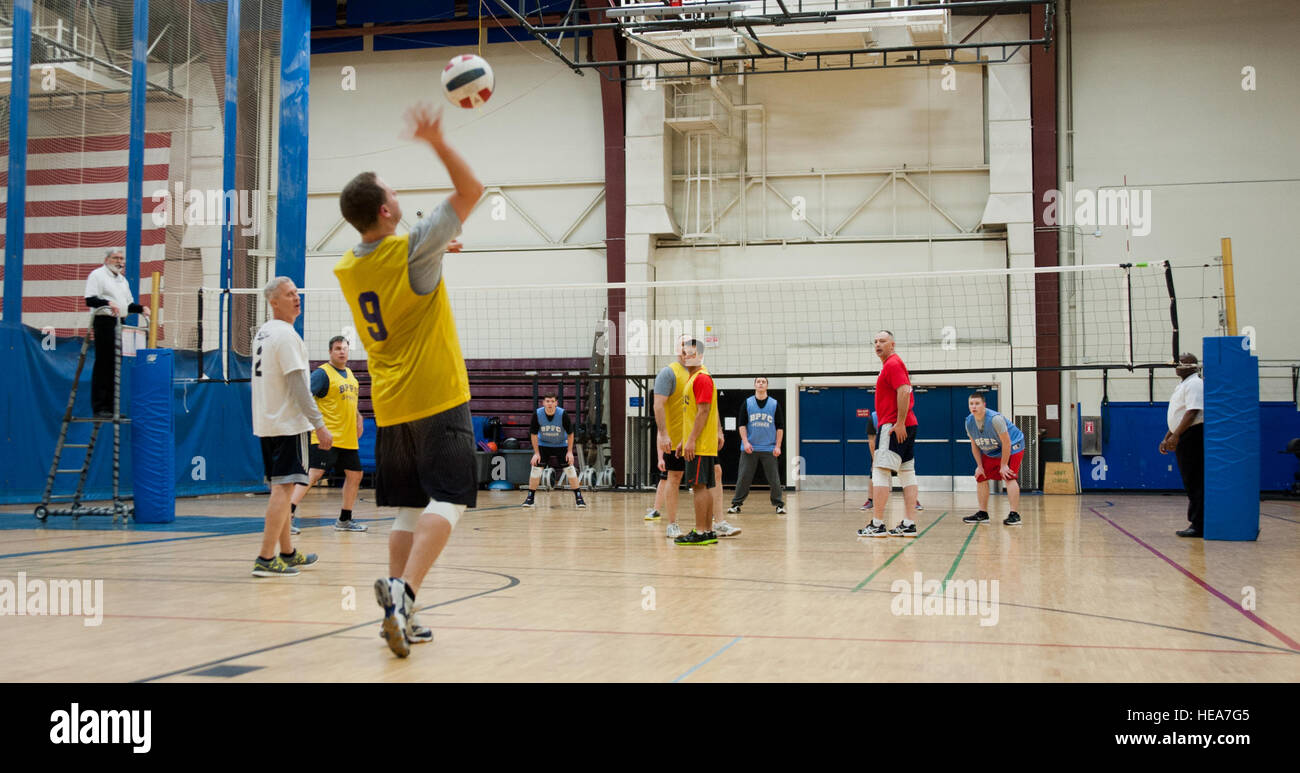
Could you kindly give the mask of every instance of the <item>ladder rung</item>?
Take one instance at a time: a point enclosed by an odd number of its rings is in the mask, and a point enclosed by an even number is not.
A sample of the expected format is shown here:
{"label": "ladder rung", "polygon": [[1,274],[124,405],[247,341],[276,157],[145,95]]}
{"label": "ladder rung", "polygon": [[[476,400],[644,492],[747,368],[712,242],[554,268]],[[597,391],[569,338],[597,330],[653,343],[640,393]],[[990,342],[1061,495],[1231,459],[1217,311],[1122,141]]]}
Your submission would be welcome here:
{"label": "ladder rung", "polygon": [[64,444],[63,449],[73,448],[89,448],[89,444]]}
{"label": "ladder rung", "polygon": [[[110,418],[75,418],[69,419],[70,422],[83,423],[114,423],[114,419]],[[124,424],[130,422],[130,419],[124,417],[119,419],[116,423]]]}
{"label": "ladder rung", "polygon": [[83,472],[81,468],[76,468],[74,469],[57,469],[55,474],[65,473],[79,473]]}

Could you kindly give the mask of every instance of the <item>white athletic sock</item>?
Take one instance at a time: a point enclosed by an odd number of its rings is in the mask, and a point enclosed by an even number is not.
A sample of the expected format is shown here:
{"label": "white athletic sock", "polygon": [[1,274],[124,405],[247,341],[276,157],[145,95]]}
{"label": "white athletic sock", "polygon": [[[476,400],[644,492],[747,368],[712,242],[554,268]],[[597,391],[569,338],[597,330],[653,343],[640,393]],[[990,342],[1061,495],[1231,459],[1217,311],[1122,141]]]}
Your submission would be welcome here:
{"label": "white athletic sock", "polygon": [[872,526],[884,526],[885,524],[881,519],[873,517],[872,522]]}

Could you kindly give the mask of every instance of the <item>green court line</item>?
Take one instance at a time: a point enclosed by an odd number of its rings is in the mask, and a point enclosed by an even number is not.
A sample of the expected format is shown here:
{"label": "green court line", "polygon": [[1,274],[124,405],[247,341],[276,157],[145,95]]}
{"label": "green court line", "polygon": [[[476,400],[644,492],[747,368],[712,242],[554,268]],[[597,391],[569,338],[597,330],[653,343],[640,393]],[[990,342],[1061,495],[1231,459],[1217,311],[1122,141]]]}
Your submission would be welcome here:
{"label": "green court line", "polygon": [[978,528],[980,524],[974,524],[955,560],[943,581],[943,587],[946,591],[947,586],[954,574],[966,550]]}
{"label": "green court line", "polygon": [[904,546],[895,553],[879,567],[853,589],[851,592],[856,592],[865,586],[876,576],[887,567],[904,551],[922,537],[948,514],[947,510],[932,523],[919,533],[915,539],[909,539]]}

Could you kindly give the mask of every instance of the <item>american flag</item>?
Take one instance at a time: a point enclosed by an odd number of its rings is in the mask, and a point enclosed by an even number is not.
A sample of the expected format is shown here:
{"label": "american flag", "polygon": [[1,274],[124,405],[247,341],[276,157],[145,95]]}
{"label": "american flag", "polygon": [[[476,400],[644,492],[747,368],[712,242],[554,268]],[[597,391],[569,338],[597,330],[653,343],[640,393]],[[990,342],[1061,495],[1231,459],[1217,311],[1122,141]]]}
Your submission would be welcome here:
{"label": "american flag", "polygon": [[[87,275],[102,264],[106,247],[125,247],[128,156],[128,135],[122,134],[77,137],[43,137],[28,140],[23,299],[23,324],[42,329],[54,328],[58,335],[79,335],[85,332],[89,313],[83,297]],[[167,227],[154,224],[152,212],[161,205],[150,198],[154,190],[167,188],[172,136],[167,132],[152,132],[145,135],[139,294],[136,301],[147,305],[152,271],[163,271]],[[0,222],[6,216],[8,205],[8,141],[0,141]],[[0,233],[0,249],[5,245],[5,235]]]}

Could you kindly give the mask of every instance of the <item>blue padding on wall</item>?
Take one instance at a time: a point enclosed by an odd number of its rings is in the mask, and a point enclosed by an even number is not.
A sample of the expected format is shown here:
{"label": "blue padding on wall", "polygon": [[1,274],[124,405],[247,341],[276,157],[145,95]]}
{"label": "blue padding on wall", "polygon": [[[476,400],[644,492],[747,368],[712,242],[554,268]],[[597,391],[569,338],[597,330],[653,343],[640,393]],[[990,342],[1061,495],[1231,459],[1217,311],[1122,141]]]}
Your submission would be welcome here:
{"label": "blue padding on wall", "polygon": [[[1144,402],[1114,402],[1103,409],[1103,418],[1106,424],[1103,454],[1099,457],[1080,455],[1079,470],[1082,490],[1159,490],[1182,491],[1182,484],[1173,454],[1159,455],[1157,447],[1166,430],[1167,401],[1151,404]],[[1261,461],[1260,491],[1286,491],[1292,483],[1298,464],[1294,456],[1279,453],[1291,438],[1300,437],[1300,412],[1292,401],[1260,403],[1259,457]],[[1082,438],[1081,420],[1075,439]],[[1104,479],[1094,479],[1094,474],[1104,473]],[[1105,470],[1099,460],[1104,458]]]}
{"label": "blue padding on wall", "polygon": [[175,520],[175,438],[172,400],[173,366],[173,351],[166,349],[141,349],[133,360],[122,363],[132,367],[134,384],[130,394],[130,432],[136,470],[150,470],[154,474],[140,475],[133,479],[135,520],[142,523],[169,523]]}
{"label": "blue padding on wall", "polygon": [[311,55],[338,53],[360,52],[364,47],[364,37],[357,37],[327,38],[313,38],[311,42]]}
{"label": "blue padding on wall", "polygon": [[358,441],[358,453],[363,471],[372,474],[375,470],[375,445],[377,434],[376,424],[373,418],[363,418],[363,432]]}
{"label": "blue padding on wall", "polygon": [[1260,448],[1259,361],[1250,353],[1247,338],[1239,336],[1204,338],[1202,359],[1205,384],[1205,420],[1204,439],[1206,455],[1204,535],[1206,539],[1235,540],[1255,540],[1259,531]]}
{"label": "blue padding on wall", "polygon": [[[349,2],[346,11],[348,25],[360,25],[366,23],[380,24],[450,19],[455,17],[455,0],[387,0],[383,2]],[[476,6],[479,0],[469,0],[469,6]]]}
{"label": "blue padding on wall", "polygon": [[[82,342],[80,338],[52,339],[29,327],[0,322],[0,372],[7,374],[5,389],[0,390],[0,408],[3,412],[4,432],[0,444],[0,503],[38,502],[43,491]],[[265,490],[261,467],[260,446],[251,434],[251,395],[249,383],[188,383],[172,382],[176,496]],[[87,481],[87,498],[104,499],[111,497],[111,427],[101,435]],[[123,495],[132,492],[134,475],[132,432],[123,432],[120,478]],[[90,384],[94,358],[92,346],[82,373],[73,415],[90,415]],[[193,378],[196,369],[194,353],[175,352],[173,370],[178,378]],[[122,371],[124,405],[134,392],[134,361],[126,357]],[[81,449],[67,449],[61,462],[62,468],[79,467],[83,458]],[[89,423],[70,427],[68,443],[85,442],[89,434]],[[55,490],[71,492],[76,476],[65,475]],[[204,357],[219,373],[219,354],[211,351]]]}
{"label": "blue padding on wall", "polygon": [[310,23],[312,28],[337,27],[337,0],[311,0]]}

